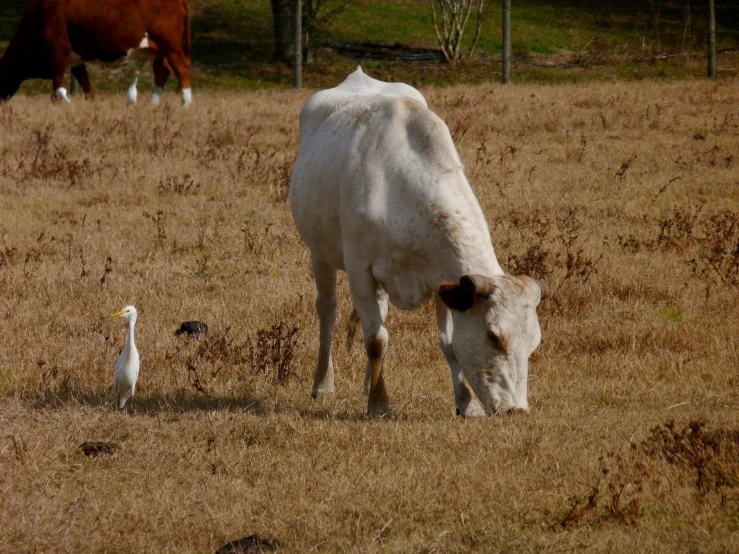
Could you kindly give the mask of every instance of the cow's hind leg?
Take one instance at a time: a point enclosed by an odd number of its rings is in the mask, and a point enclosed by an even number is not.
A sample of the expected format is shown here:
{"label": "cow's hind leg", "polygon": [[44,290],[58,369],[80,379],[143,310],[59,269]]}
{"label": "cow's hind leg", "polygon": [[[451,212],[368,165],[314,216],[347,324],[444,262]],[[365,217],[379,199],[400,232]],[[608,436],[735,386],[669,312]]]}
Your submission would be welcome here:
{"label": "cow's hind leg", "polygon": [[463,377],[460,365],[453,350],[452,341],[453,325],[450,311],[436,294],[435,302],[437,322],[439,329],[439,340],[441,349],[450,367],[457,414],[463,417],[484,416],[485,412],[473,394]]}
{"label": "cow's hind leg", "polygon": [[316,309],[318,314],[320,326],[320,340],[318,360],[314,375],[314,382],[311,396],[314,398],[326,394],[334,393],[334,373],[331,355],[332,332],[336,317],[336,290],[337,270],[313,254],[311,257],[317,292]]}
{"label": "cow's hind leg", "polygon": [[91,90],[90,80],[84,64],[80,64],[71,68],[71,72],[75,78],[76,78],[85,94],[85,98],[88,100],[94,100],[94,94]]}
{"label": "cow's hind leg", "polygon": [[388,347],[388,334],[384,321],[387,311],[387,295],[372,276],[368,268],[352,271],[347,268],[350,289],[353,302],[362,322],[365,348],[368,359],[367,373],[369,377],[368,408],[369,417],[383,416],[389,414],[389,398],[385,387],[383,375],[383,363]]}
{"label": "cow's hind leg", "polygon": [[178,79],[182,96],[182,102],[184,107],[189,107],[192,103],[192,94],[190,80],[190,60],[182,54],[171,51],[166,54],[167,59]]}
{"label": "cow's hind leg", "polygon": [[153,64],[155,86],[150,99],[150,104],[155,105],[159,104],[162,92],[168,78],[171,72],[165,58],[161,55],[154,59]]}

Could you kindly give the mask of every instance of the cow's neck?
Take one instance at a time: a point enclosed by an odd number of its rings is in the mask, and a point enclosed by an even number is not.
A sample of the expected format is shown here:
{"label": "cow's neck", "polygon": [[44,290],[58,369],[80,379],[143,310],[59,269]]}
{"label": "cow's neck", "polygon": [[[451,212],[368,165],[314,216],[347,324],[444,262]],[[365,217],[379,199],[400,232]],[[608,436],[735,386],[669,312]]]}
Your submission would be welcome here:
{"label": "cow's neck", "polygon": [[489,276],[501,275],[504,273],[497,260],[486,225],[481,229],[478,225],[465,228],[461,232],[457,232],[450,236],[446,247],[441,278],[442,282],[447,281],[457,281],[462,275],[471,274],[477,274]]}
{"label": "cow's neck", "polygon": [[[452,191],[451,195],[445,198],[439,198],[439,202],[431,204],[430,215],[434,226],[440,234],[439,246],[441,251],[436,259],[440,262],[440,273],[438,277],[445,281],[456,281],[464,274],[477,274],[489,276],[501,275],[504,273],[497,260],[491,240],[488,226],[481,208],[465,177],[462,175],[460,181],[449,187],[441,187],[440,190],[447,191],[440,196],[447,196]],[[445,210],[437,206],[448,206]]]}

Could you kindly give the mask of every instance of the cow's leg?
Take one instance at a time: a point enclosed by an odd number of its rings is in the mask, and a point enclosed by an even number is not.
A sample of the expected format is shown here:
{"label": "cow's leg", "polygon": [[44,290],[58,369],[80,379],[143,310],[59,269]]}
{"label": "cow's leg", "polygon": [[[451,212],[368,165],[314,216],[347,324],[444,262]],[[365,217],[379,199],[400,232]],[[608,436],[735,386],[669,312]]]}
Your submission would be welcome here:
{"label": "cow's leg", "polygon": [[485,411],[474,396],[469,386],[462,375],[462,371],[453,349],[452,342],[453,325],[451,312],[441,300],[437,293],[435,298],[436,314],[439,331],[439,340],[441,349],[450,367],[457,414],[463,417],[481,416],[485,415]]}
{"label": "cow's leg", "polygon": [[66,89],[63,85],[70,54],[72,50],[68,35],[68,31],[60,12],[61,3],[55,6],[51,2],[44,14],[46,22],[43,28],[43,35],[48,56],[48,60],[51,73],[53,89],[52,94],[52,100],[62,100],[70,103]]}
{"label": "cow's leg", "polygon": [[155,105],[159,104],[163,88],[170,74],[170,70],[163,55],[154,59],[152,64],[154,72],[155,82],[155,86],[150,99],[150,104]]}
{"label": "cow's leg", "polygon": [[88,74],[86,70],[86,66],[83,64],[79,64],[71,69],[72,74],[76,78],[85,94],[85,98],[91,101],[95,99],[94,94],[91,90],[91,88]]}
{"label": "cow's leg", "polygon": [[181,54],[171,51],[166,54],[167,60],[171,66],[179,82],[182,96],[182,102],[184,107],[189,107],[192,103],[192,94],[190,80],[190,62],[188,58]]}
{"label": "cow's leg", "polygon": [[[382,321],[384,325],[388,311],[388,296],[382,287],[378,287],[376,291],[376,297],[379,305]],[[368,396],[370,391],[372,374],[371,365],[368,363],[366,368],[363,386],[363,395]]]}
{"label": "cow's leg", "polygon": [[52,100],[61,100],[69,103],[70,101],[69,97],[68,97],[66,88],[63,86],[66,66],[66,60],[60,68],[60,64],[56,64],[52,76],[52,83],[53,89],[52,96]]}
{"label": "cow's leg", "polygon": [[383,375],[383,363],[388,347],[388,333],[383,321],[387,312],[387,299],[386,294],[373,277],[367,267],[354,271],[347,268],[348,279],[353,303],[361,319],[364,336],[364,342],[368,360],[367,372],[369,377],[368,412],[369,417],[382,416],[389,414],[389,398],[385,387]]}
{"label": "cow's leg", "polygon": [[314,278],[317,290],[316,308],[320,324],[320,340],[318,360],[314,375],[314,382],[311,396],[315,398],[325,394],[332,394],[334,390],[334,373],[331,355],[332,330],[336,319],[336,290],[337,270],[313,254],[311,255]]}

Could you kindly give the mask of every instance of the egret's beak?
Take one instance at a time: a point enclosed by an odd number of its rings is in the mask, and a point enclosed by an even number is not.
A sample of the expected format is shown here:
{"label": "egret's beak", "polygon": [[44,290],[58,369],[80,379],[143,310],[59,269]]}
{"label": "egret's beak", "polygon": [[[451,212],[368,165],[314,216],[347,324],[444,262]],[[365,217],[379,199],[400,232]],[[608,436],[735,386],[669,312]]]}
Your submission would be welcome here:
{"label": "egret's beak", "polygon": [[124,315],[125,314],[129,312],[123,311],[119,311],[113,314],[112,317],[115,317]]}

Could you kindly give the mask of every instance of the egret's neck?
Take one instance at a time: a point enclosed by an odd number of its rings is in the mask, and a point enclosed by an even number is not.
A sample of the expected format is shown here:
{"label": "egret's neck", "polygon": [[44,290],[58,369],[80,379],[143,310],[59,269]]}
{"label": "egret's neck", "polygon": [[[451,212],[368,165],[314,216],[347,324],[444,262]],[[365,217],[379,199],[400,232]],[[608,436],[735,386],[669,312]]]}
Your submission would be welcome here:
{"label": "egret's neck", "polygon": [[134,329],[136,322],[136,316],[134,315],[129,319],[128,336],[128,344],[132,346],[130,347],[135,347],[134,336]]}

